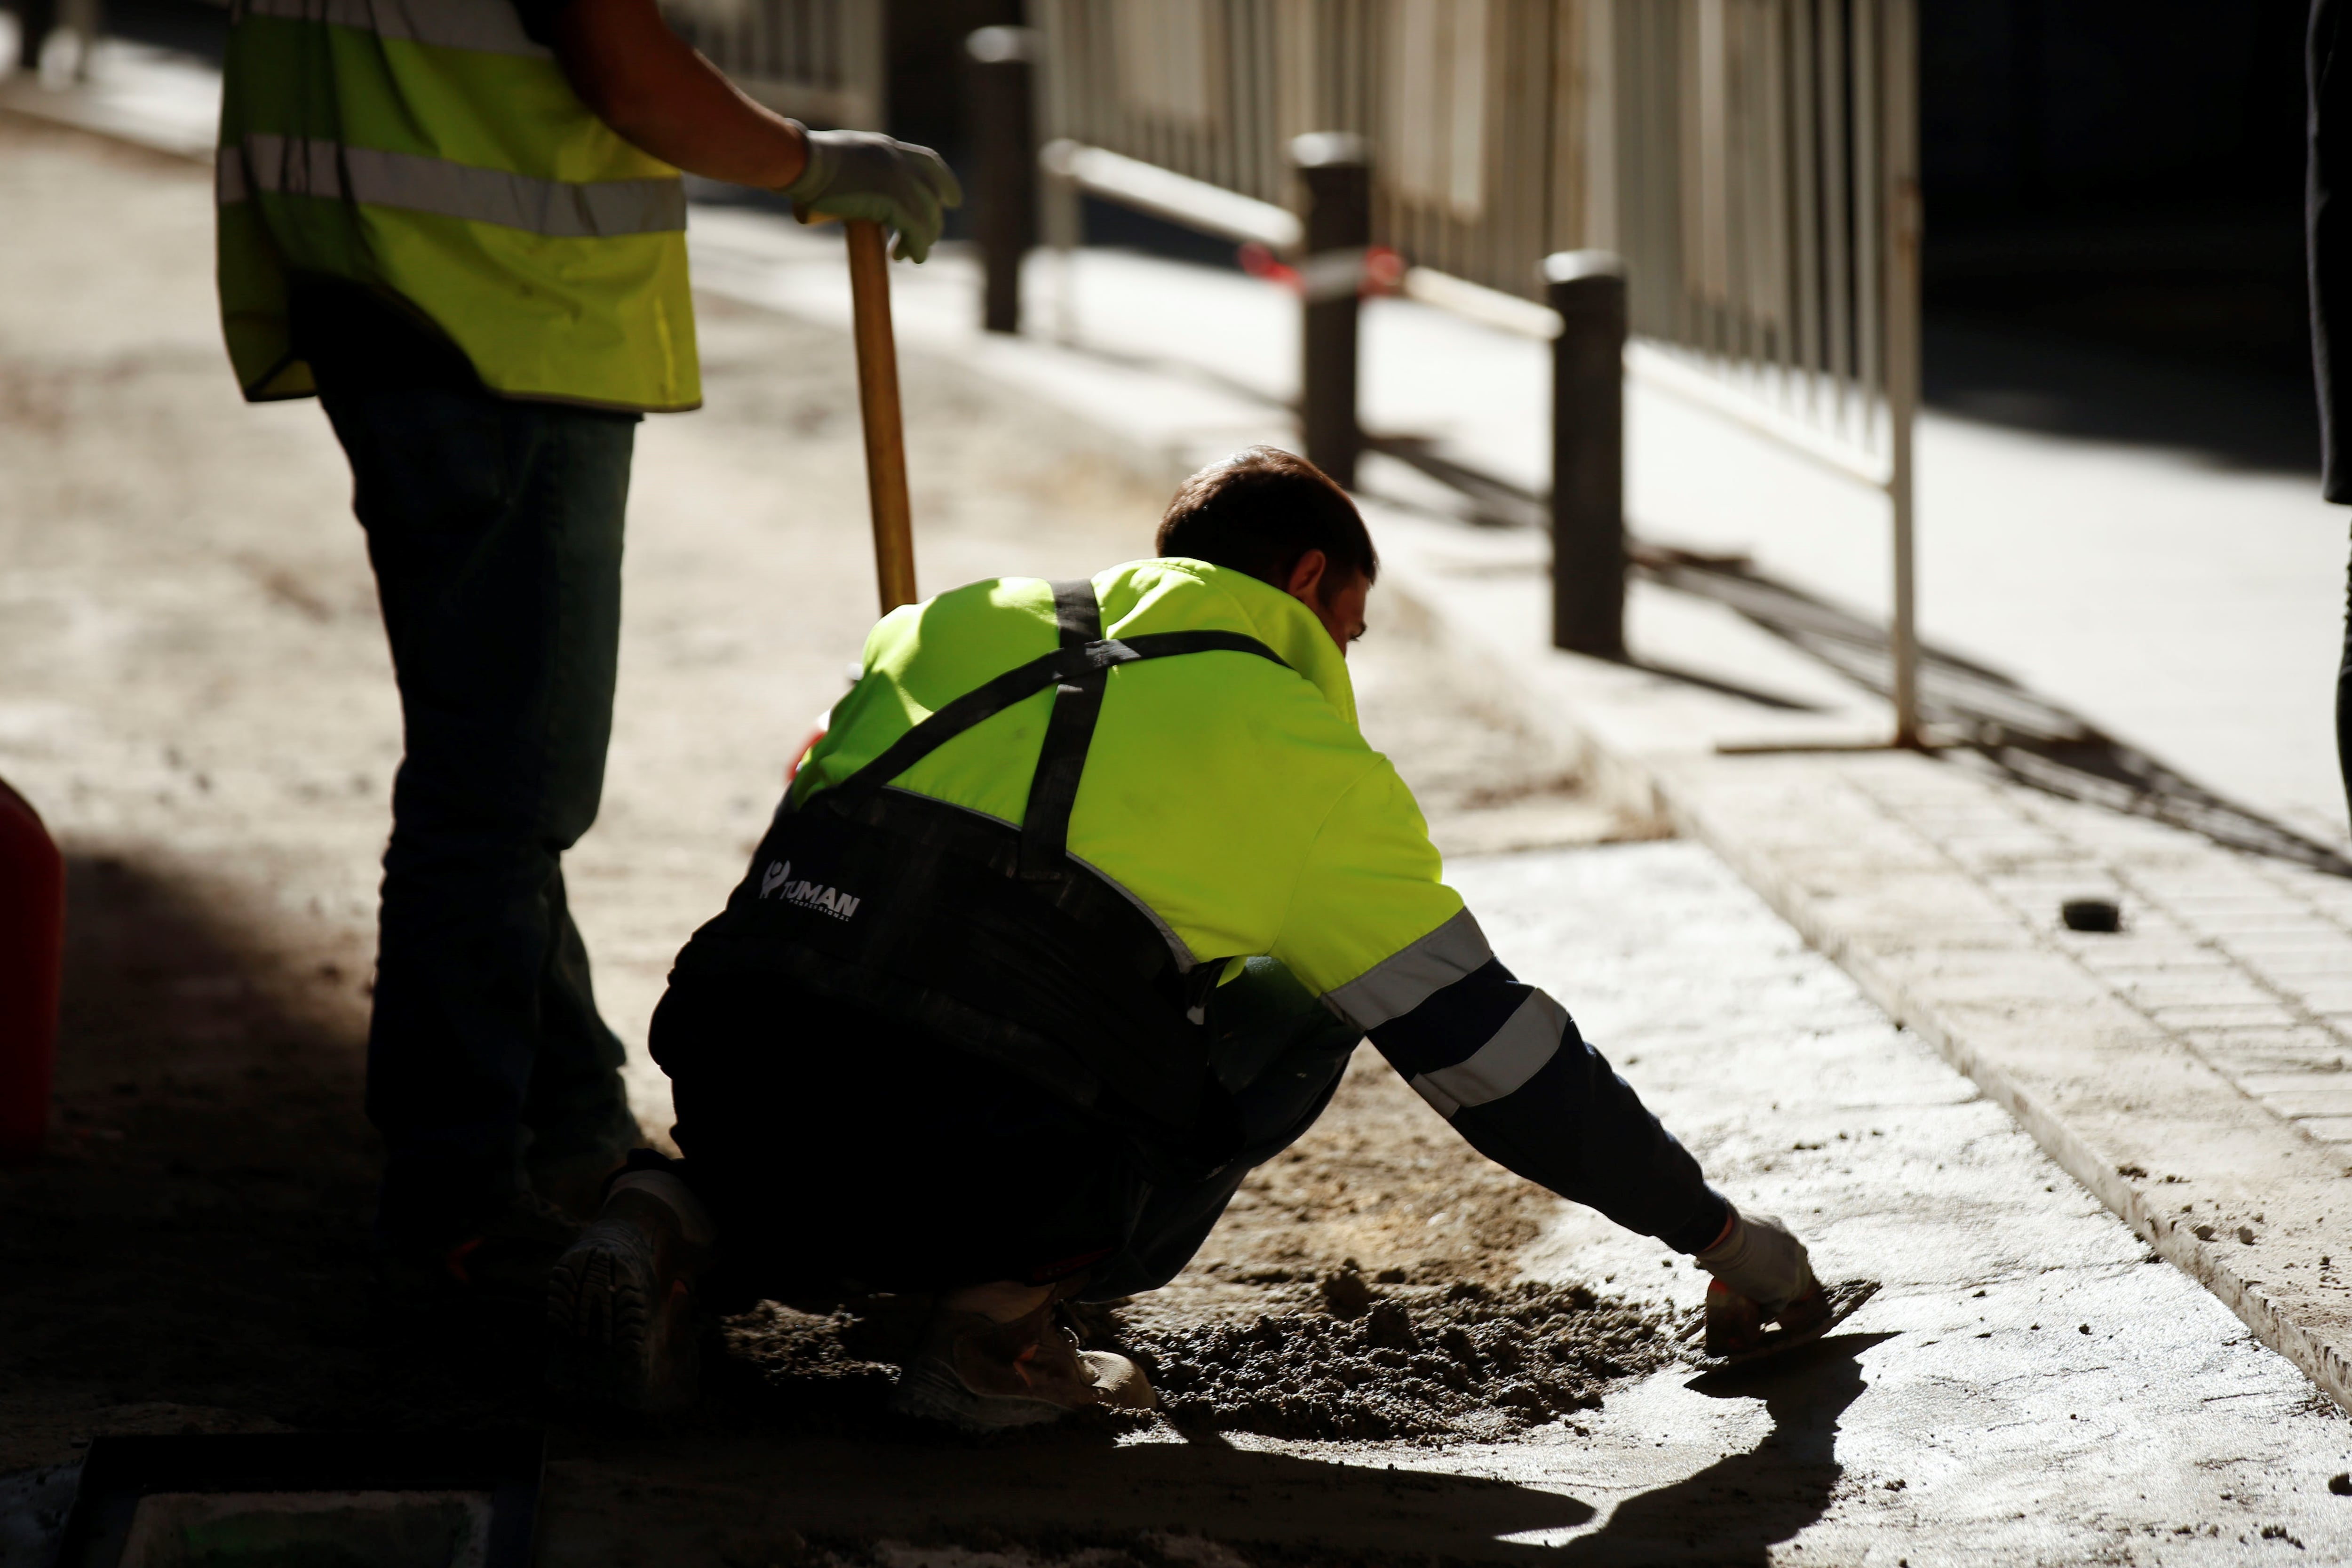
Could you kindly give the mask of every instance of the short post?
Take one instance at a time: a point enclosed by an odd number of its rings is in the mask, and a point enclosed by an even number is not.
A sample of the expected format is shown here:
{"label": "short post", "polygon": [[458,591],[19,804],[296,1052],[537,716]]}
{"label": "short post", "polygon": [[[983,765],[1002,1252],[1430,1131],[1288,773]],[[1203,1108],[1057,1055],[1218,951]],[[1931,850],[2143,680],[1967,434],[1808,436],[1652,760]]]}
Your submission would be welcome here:
{"label": "short post", "polygon": [[37,73],[43,47],[64,23],[59,0],[16,0],[13,6],[17,25],[17,56],[14,66],[18,72]]}
{"label": "short post", "polygon": [[1023,26],[996,26],[976,29],[965,40],[971,80],[969,132],[973,158],[973,226],[984,269],[983,326],[989,331],[1015,333],[1020,326],[1022,260],[1035,238],[1037,164],[1034,127],[1033,64],[1037,53],[1036,33]]}
{"label": "short post", "polygon": [[1562,323],[1554,345],[1552,430],[1553,642],[1559,648],[1611,658],[1624,658],[1624,602],[1627,557],[1623,512],[1623,355],[1628,330],[1626,283],[1622,260],[1612,252],[1589,250],[1553,254],[1540,264],[1548,300]]}
{"label": "short post", "polygon": [[1289,153],[1304,189],[1304,254],[1299,268],[1304,287],[1300,412],[1305,455],[1342,487],[1352,487],[1362,438],[1358,417],[1358,374],[1360,300],[1365,253],[1370,242],[1371,187],[1369,156],[1363,138],[1347,132],[1315,132],[1295,138]]}

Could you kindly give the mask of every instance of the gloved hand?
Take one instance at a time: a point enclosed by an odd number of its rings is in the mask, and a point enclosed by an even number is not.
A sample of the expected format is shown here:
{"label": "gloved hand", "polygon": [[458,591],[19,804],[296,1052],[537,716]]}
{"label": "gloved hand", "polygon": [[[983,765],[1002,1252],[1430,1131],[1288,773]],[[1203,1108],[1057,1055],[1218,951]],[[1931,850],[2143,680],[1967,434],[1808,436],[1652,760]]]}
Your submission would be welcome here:
{"label": "gloved hand", "polygon": [[1818,1289],[1805,1246],[1777,1218],[1760,1214],[1747,1215],[1733,1210],[1728,1234],[1714,1246],[1696,1255],[1695,1261],[1730,1290],[1755,1302],[1767,1321],[1779,1317],[1790,1303]]}
{"label": "gloved hand", "polygon": [[963,195],[954,175],[933,150],[898,142],[878,132],[853,131],[810,131],[802,126],[809,157],[803,174],[782,192],[802,211],[835,218],[876,221],[896,231],[895,256],[920,263],[938,239],[943,224],[943,208],[961,205]]}

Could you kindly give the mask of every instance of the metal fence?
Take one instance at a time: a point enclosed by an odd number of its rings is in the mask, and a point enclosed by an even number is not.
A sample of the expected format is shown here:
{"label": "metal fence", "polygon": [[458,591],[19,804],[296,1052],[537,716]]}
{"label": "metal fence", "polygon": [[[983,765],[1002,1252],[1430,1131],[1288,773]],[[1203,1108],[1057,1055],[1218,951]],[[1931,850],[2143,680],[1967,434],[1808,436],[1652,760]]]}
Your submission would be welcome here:
{"label": "metal fence", "polygon": [[881,129],[886,111],[885,7],[877,0],[665,0],[664,11],[674,27],[751,97],[780,112],[827,125]]}
{"label": "metal fence", "polygon": [[1033,0],[1032,14],[1045,40],[1044,134],[1116,153],[1280,206],[1295,203],[1286,148],[1300,133],[1342,130],[1363,137],[1374,154],[1374,239],[1449,273],[1526,296],[1537,293],[1533,258],[1581,243],[1584,226],[1580,75],[1586,68],[1584,0]]}
{"label": "metal fence", "polygon": [[1635,374],[1704,404],[1888,498],[1893,537],[1894,579],[1889,679],[1899,741],[1917,739],[1914,604],[1912,433],[1919,391],[1917,196],[1915,0],[1610,0],[1595,8],[1591,39],[1611,68],[1594,76],[1596,135],[1590,154],[1597,190],[1591,241],[1625,258]]}
{"label": "metal fence", "polygon": [[[1253,222],[1210,220],[1223,233],[1273,233],[1299,198],[1285,150],[1303,132],[1349,131],[1372,149],[1372,238],[1409,262],[1408,293],[1524,330],[1552,334],[1539,266],[1553,253],[1598,247],[1623,257],[1634,342],[1627,364],[1641,378],[1701,402],[1889,498],[1895,571],[1890,674],[1898,740],[1915,740],[1911,436],[1918,378],[1915,0],[1032,0],[1044,47],[1043,133],[1055,141],[1056,173],[1104,153],[1234,193],[1266,209]],[[1129,170],[1116,183],[1144,205],[1174,212]]]}

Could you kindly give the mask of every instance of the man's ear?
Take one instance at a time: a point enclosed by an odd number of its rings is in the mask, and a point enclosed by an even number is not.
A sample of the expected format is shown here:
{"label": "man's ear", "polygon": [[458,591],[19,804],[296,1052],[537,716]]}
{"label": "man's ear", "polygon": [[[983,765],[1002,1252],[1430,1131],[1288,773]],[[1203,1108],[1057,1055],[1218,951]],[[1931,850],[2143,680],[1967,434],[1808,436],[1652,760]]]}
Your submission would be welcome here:
{"label": "man's ear", "polygon": [[1318,549],[1309,549],[1303,553],[1295,563],[1284,586],[1286,593],[1311,605],[1320,605],[1322,584],[1329,564],[1326,553]]}

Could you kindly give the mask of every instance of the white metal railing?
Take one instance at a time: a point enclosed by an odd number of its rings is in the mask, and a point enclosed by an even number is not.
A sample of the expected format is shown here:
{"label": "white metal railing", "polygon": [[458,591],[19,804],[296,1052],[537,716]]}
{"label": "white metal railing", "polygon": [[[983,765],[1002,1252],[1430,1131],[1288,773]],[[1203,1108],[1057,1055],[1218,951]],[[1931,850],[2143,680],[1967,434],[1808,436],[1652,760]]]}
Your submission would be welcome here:
{"label": "white metal railing", "polygon": [[[1624,258],[1633,342],[1627,368],[1641,380],[1706,405],[1888,500],[1895,549],[1890,682],[1898,741],[1917,739],[1911,440],[1919,387],[1915,0],[1031,0],[1044,47],[1040,109],[1050,184],[1091,189],[1239,238],[1284,236],[1297,196],[1284,151],[1304,132],[1351,131],[1373,151],[1373,240],[1403,255],[1407,294],[1513,329],[1550,335],[1558,322],[1541,305],[1540,259],[1557,251],[1599,247]],[[1066,246],[1071,201],[1048,204],[1048,240]]]}
{"label": "white metal railing", "polygon": [[780,112],[831,126],[881,129],[887,112],[884,6],[877,0],[664,0],[664,11],[674,27],[751,97]]}
{"label": "white metal railing", "polygon": [[1584,100],[1574,80],[1584,68],[1582,0],[1033,0],[1032,14],[1044,41],[1043,136],[1105,151],[1282,208],[1296,204],[1286,149],[1299,134],[1341,130],[1361,135],[1373,153],[1375,239],[1452,273],[1523,295],[1536,292],[1531,258],[1582,243],[1581,129],[1563,122]]}
{"label": "white metal railing", "polygon": [[1602,0],[1591,10],[1590,44],[1610,68],[1591,76],[1594,182],[1608,193],[1594,204],[1591,242],[1625,258],[1636,376],[1711,407],[1888,498],[1894,560],[1890,683],[1899,742],[1916,741],[1913,437],[1919,386],[1916,0]]}

